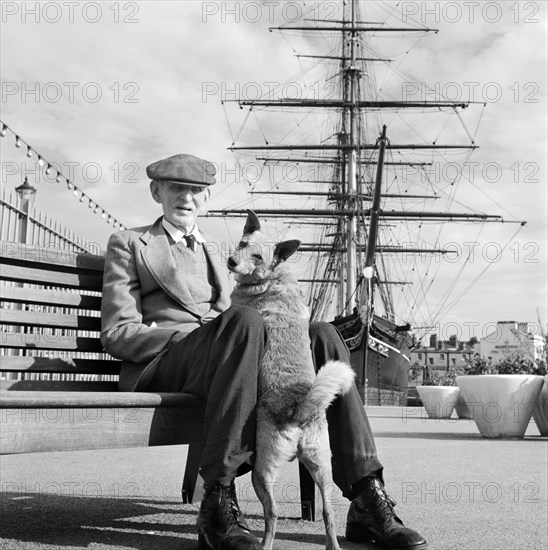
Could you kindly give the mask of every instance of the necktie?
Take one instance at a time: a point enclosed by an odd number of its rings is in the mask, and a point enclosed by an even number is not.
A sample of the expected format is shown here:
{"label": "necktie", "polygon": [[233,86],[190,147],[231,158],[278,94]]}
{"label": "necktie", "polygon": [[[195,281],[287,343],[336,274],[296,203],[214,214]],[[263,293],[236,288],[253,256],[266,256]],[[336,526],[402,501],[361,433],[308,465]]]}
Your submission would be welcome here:
{"label": "necktie", "polygon": [[192,250],[193,251],[195,251],[195,246],[196,238],[193,236],[195,235],[184,235],[184,239],[186,243],[186,246]]}

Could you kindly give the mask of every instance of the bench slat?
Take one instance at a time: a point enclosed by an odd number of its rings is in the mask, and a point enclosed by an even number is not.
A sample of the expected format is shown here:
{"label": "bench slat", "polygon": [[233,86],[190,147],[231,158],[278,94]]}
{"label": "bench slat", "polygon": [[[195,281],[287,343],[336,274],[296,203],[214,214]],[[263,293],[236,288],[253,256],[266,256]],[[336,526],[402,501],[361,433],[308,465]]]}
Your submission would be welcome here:
{"label": "bench slat", "polygon": [[0,409],[13,408],[115,408],[149,407],[202,408],[204,403],[193,395],[181,393],[155,393],[133,392],[107,392],[103,393],[85,392],[51,392],[15,391],[6,391],[1,393],[0,404]]}
{"label": "bench slat", "polygon": [[99,271],[104,271],[104,257],[92,254],[68,251],[55,247],[27,245],[23,244],[5,241],[0,241],[0,257],[3,261],[3,265],[16,265],[24,263],[43,264],[49,268],[65,269],[69,268],[80,271],[86,270]]}
{"label": "bench slat", "polygon": [[[159,445],[191,444],[183,485],[187,501],[193,502],[204,426],[205,407],[195,397],[178,394],[146,394],[95,391],[99,387],[106,387],[102,382],[76,382],[71,388],[93,387],[94,391],[44,391],[57,387],[58,381],[5,381],[10,390],[0,392],[0,454],[150,446]],[[31,246],[0,241],[0,257],[2,261],[1,280],[82,290],[101,291],[105,257],[58,250],[54,247]],[[104,352],[98,338],[50,335],[46,334],[32,335],[13,332],[0,332],[1,347],[81,352]],[[78,292],[66,294],[55,290],[27,289],[2,285],[1,290],[4,300],[24,304],[36,304],[97,310],[100,306],[99,297],[79,296]],[[1,356],[1,360],[10,359],[9,366],[14,367],[17,363],[11,359],[22,360],[18,366],[29,370],[54,372],[54,362],[44,365],[43,358]],[[60,360],[59,370],[78,368],[77,360]],[[311,511],[305,519],[314,519],[314,494],[312,490],[311,503],[302,503],[303,508]],[[17,391],[23,384],[42,391]],[[73,382],[61,382],[64,388]],[[72,316],[77,322],[79,316]],[[18,319],[11,317],[12,323]]]}
{"label": "bench slat", "polygon": [[1,278],[3,280],[57,286],[71,288],[78,288],[88,290],[95,290],[100,291],[102,288],[102,276],[99,274],[87,275],[89,274],[60,272],[24,266],[8,265],[2,265]]}
{"label": "bench slat", "polygon": [[67,307],[78,309],[100,311],[101,303],[101,296],[80,295],[78,292],[63,292],[39,289],[33,289],[4,285],[0,285],[0,297],[2,301],[19,303],[43,305]]}
{"label": "bench slat", "polygon": [[101,408],[85,409],[49,408],[45,409],[41,407],[36,409],[8,408],[0,409],[0,420],[2,427],[0,431],[0,454],[58,451],[67,451],[112,448],[119,448],[198,443],[202,441],[204,409],[199,407],[182,409],[173,407]]}
{"label": "bench slat", "polygon": [[40,350],[53,350],[79,352],[91,352],[104,353],[103,348],[98,338],[92,338],[54,335],[50,334],[37,334],[16,333],[12,334],[0,334],[0,339],[2,347],[19,349]]}
{"label": "bench slat", "polygon": [[54,380],[0,380],[0,390],[2,391],[49,392],[108,392],[116,392],[118,388],[117,382],[109,381],[94,381],[76,380],[72,381]]}
{"label": "bench slat", "polygon": [[121,362],[116,360],[100,359],[86,359],[54,357],[5,356],[0,356],[1,365],[0,370],[5,371],[45,372],[66,373],[97,374],[119,374]]}
{"label": "bench slat", "polygon": [[100,332],[101,328],[101,321],[100,317],[92,317],[80,315],[63,314],[32,311],[27,311],[12,309],[0,309],[0,324],[8,325],[40,327],[86,330]]}

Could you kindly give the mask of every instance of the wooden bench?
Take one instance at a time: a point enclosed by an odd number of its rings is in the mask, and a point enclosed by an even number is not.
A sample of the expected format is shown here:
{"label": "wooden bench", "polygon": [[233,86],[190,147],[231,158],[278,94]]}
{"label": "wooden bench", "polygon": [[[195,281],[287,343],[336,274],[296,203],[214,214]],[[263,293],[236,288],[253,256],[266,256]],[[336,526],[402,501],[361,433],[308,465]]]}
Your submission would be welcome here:
{"label": "wooden bench", "polygon": [[[0,298],[0,334],[0,454],[189,444],[188,456],[183,480],[182,493],[184,503],[200,501],[202,481],[198,474],[203,426],[204,404],[191,395],[176,393],[141,393],[119,392],[117,386],[120,363],[105,353],[99,340],[101,291],[104,260],[102,256],[64,251],[54,248],[32,246],[0,241]],[[302,518],[315,520],[315,488],[309,473],[299,465],[300,474]]]}

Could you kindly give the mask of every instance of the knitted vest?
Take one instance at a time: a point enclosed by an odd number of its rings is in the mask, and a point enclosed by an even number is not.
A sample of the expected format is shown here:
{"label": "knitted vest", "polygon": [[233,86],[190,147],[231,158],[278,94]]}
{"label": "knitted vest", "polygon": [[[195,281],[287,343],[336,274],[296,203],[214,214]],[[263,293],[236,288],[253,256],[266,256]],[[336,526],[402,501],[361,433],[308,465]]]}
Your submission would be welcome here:
{"label": "knitted vest", "polygon": [[210,310],[211,304],[217,300],[218,294],[215,284],[214,277],[209,261],[204,252],[204,247],[198,243],[195,244],[196,248],[195,252],[186,247],[185,240],[180,242],[171,244],[171,250],[177,266],[178,271],[185,282],[195,302],[198,306],[201,314],[204,315]]}

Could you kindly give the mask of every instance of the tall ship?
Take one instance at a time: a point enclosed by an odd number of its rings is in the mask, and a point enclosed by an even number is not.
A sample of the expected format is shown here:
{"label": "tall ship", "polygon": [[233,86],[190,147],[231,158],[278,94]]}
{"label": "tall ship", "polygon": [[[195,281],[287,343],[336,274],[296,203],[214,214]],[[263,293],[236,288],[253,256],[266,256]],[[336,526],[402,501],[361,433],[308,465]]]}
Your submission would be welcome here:
{"label": "tall ship", "polygon": [[[431,289],[430,277],[442,256],[454,254],[456,250],[440,245],[441,230],[449,224],[503,222],[501,215],[485,213],[463,203],[457,194],[463,170],[441,181],[438,176],[448,164],[463,167],[478,146],[474,139],[484,103],[450,100],[406,73],[399,60],[384,56],[378,43],[416,37],[415,42],[438,31],[418,23],[390,24],[388,3],[377,3],[386,17],[371,18],[368,13],[371,3],[354,0],[328,3],[338,8],[336,15],[321,17],[317,2],[302,19],[271,28],[283,34],[308,36],[303,43],[306,53],[296,52],[303,71],[258,97],[225,98],[225,109],[235,102],[245,113],[242,123],[233,134],[231,149],[240,165],[261,169],[261,181],[247,174],[248,197],[239,204],[223,210],[210,210],[209,217],[244,217],[249,207],[261,218],[301,234],[300,278],[307,292],[312,320],[330,321],[339,329],[351,352],[351,360],[362,399],[368,405],[406,405],[409,385],[410,351],[417,339],[415,310]],[[476,107],[479,111],[471,126],[462,113]],[[439,314],[452,299],[450,287],[435,313]]]}

